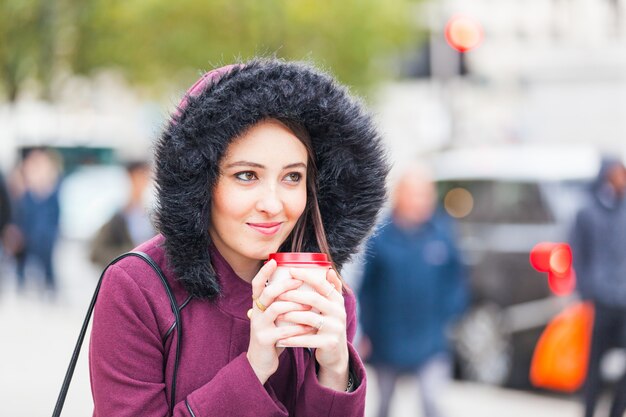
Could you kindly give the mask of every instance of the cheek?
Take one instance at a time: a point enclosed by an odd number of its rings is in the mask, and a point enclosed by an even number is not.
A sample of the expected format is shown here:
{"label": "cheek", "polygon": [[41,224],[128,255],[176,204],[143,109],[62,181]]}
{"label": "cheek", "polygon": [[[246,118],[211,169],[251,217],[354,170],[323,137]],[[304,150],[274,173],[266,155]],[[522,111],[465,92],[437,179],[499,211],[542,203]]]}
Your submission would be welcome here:
{"label": "cheek", "polygon": [[238,219],[246,209],[243,198],[237,194],[236,190],[230,189],[224,186],[216,187],[216,188],[213,194],[211,212],[211,219],[215,227],[218,228],[230,220]]}
{"label": "cheek", "polygon": [[306,189],[300,191],[291,199],[289,203],[286,207],[288,214],[292,219],[297,220],[301,216],[304,211],[306,207],[307,200],[307,196]]}

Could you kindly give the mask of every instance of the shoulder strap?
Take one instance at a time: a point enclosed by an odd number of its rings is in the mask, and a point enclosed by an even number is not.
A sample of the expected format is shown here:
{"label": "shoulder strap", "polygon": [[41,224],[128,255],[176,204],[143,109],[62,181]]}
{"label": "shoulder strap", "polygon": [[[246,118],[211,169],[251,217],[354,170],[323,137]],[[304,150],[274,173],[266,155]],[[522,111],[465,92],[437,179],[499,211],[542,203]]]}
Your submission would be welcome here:
{"label": "shoulder strap", "polygon": [[93,295],[77,341],[54,409],[52,417],[56,417],[60,416],[76,365],[87,330],[95,305],[106,270],[112,265],[124,258],[131,256],[137,257],[143,259],[156,273],[159,277],[164,287],[170,301],[172,311],[175,317],[174,327],[177,328],[177,339],[174,369],[172,377],[171,390],[171,397],[169,407],[169,414],[173,416],[173,410],[175,402],[176,384],[182,336],[182,323],[180,317],[180,310],[177,304],[171,288],[158,264],[148,255],[142,252],[134,251],[120,255],[108,264],[101,274]]}

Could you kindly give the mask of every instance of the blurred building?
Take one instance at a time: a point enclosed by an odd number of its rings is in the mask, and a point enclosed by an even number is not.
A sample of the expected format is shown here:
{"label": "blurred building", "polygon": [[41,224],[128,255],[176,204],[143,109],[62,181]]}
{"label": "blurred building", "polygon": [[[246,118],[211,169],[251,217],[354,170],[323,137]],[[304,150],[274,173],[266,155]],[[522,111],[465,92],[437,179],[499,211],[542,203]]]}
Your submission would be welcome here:
{"label": "blurred building", "polygon": [[154,135],[163,119],[159,108],[153,104],[143,101],[135,91],[119,76],[113,72],[104,72],[93,78],[73,77],[66,79],[59,98],[53,103],[31,97],[27,94],[14,104],[0,103],[0,151],[0,169],[7,170],[15,164],[22,150],[42,146],[55,148],[63,154],[66,169],[78,165],[99,162],[111,162],[115,158],[128,159],[146,158]]}
{"label": "blurred building", "polygon": [[[406,81],[387,85],[380,90],[379,112],[382,126],[390,142],[394,159],[401,161],[417,154],[455,147],[510,143],[557,144],[592,144],[601,150],[622,152],[626,150],[626,51],[626,0],[535,0],[522,2],[515,0],[433,0],[422,3],[415,15],[430,31],[430,43],[416,47],[415,55],[402,64],[406,74],[413,77]],[[479,46],[465,53],[461,67],[452,49],[443,41],[443,31],[447,21],[456,14],[464,14],[477,20],[483,28],[483,39]]]}

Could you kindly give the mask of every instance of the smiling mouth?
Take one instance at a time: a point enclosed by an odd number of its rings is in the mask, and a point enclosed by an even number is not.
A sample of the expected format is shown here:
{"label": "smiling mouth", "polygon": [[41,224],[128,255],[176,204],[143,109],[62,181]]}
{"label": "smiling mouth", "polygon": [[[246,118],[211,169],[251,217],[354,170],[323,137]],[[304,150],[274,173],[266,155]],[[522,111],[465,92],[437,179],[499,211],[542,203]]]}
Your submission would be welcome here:
{"label": "smiling mouth", "polygon": [[276,234],[281,228],[282,222],[273,222],[271,223],[245,223],[250,227],[260,233],[264,235],[269,236]]}

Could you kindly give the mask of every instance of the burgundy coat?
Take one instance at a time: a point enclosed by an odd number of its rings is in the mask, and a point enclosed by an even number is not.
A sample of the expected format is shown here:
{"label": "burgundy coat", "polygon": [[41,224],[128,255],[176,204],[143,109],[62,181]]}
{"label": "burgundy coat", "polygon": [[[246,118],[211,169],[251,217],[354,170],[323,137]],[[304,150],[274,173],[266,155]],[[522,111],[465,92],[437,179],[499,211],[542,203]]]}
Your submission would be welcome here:
{"label": "burgundy coat", "polygon": [[[246,353],[249,342],[250,323],[246,314],[251,305],[251,285],[238,277],[217,251],[211,251],[211,258],[220,283],[222,294],[215,302],[191,298],[166,265],[163,246],[164,238],[160,235],[136,248],[151,256],[163,270],[181,309],[183,336],[176,392],[175,416],[216,417],[254,416],[259,417],[307,416],[342,417],[364,415],[366,376],[362,363],[351,343],[356,331],[355,298],[351,291],[344,292],[351,369],[360,383],[353,393],[338,392],[322,386],[317,381],[314,358],[306,348],[287,349],[281,354],[278,371],[262,386],[247,360]],[[128,257],[111,266],[106,273],[95,309],[89,352],[91,383],[95,405],[94,416],[145,416],[167,416],[175,351],[171,347],[176,332],[171,330],[174,318],[167,295],[158,277],[142,259]]]}

